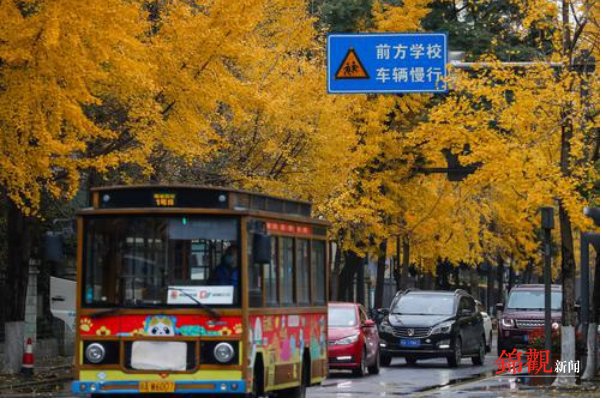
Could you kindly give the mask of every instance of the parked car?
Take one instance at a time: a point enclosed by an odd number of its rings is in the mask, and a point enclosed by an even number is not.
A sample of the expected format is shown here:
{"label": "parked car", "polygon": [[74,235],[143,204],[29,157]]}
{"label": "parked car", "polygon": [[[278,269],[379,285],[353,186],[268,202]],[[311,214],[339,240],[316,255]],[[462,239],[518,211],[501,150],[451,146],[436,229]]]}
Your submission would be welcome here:
{"label": "parked car", "polygon": [[481,314],[483,318],[483,325],[485,334],[486,342],[486,352],[489,353],[492,348],[492,322],[491,318],[487,313],[485,308],[481,302],[477,300],[475,300],[476,305],[477,309]]}
{"label": "parked car", "polygon": [[[523,349],[527,347],[529,339],[529,334],[534,330],[544,328],[544,284],[525,284],[514,286],[511,290],[506,304],[498,304],[497,307],[501,313],[501,317],[498,323],[498,355],[501,355],[502,351],[511,352],[514,348]],[[552,329],[559,329],[562,315],[562,285],[551,285],[551,307]]]}
{"label": "parked car", "polygon": [[369,373],[378,375],[380,367],[378,330],[374,321],[368,318],[364,306],[360,304],[332,302],[328,306],[328,346],[329,368],[336,369],[351,369],[356,376],[364,376]]}
{"label": "parked car", "polygon": [[484,361],[486,343],[481,314],[477,311],[474,299],[464,290],[448,291],[430,291],[406,290],[397,294],[392,301],[388,316],[384,318],[380,326],[380,339],[381,365],[388,366],[394,357],[402,355],[411,366],[419,359],[446,357],[450,367],[458,367],[463,357],[471,357],[474,365],[482,365]]}

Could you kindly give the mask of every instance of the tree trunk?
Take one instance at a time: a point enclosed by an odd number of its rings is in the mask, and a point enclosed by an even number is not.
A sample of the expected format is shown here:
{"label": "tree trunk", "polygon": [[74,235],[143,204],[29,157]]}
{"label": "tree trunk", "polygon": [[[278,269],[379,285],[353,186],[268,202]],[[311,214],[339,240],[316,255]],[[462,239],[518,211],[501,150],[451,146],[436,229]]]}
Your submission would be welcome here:
{"label": "tree trunk", "polygon": [[597,249],[595,265],[594,280],[592,299],[591,307],[592,311],[590,314],[590,322],[599,325],[600,323],[600,265],[599,246]]}
{"label": "tree trunk", "polygon": [[513,267],[513,263],[512,261],[509,267],[509,277],[508,290],[510,291],[515,284],[516,276],[516,275],[515,271]]}
{"label": "tree trunk", "polygon": [[14,373],[19,371],[21,366],[21,360],[19,356],[22,355],[24,342],[23,329],[29,271],[29,260],[31,255],[32,239],[31,218],[24,215],[11,200],[8,200],[7,211],[7,261],[6,284],[11,290],[5,291],[4,295],[6,347],[6,356],[4,362],[4,370]]}
{"label": "tree trunk", "polygon": [[331,272],[330,289],[330,297],[329,297],[331,301],[335,301],[338,299],[339,279],[341,271],[341,261],[342,255],[341,246],[337,243],[334,260],[334,264],[333,269]]}
{"label": "tree trunk", "polygon": [[460,287],[460,276],[459,272],[460,266],[458,265],[454,265],[456,266],[451,266],[453,276],[454,286],[453,290],[461,288]]}
{"label": "tree trunk", "polygon": [[397,291],[401,290],[401,240],[399,235],[397,235],[396,240],[396,264],[394,272],[394,276],[396,284],[396,289]]}
{"label": "tree trunk", "polygon": [[588,349],[586,365],[584,373],[582,377],[583,380],[600,380],[596,375],[599,369],[599,343],[597,339],[598,324],[590,324],[588,329],[587,342],[587,349]]}
{"label": "tree trunk", "polygon": [[471,294],[475,299],[480,301],[479,285],[480,281],[480,276],[478,270],[478,269],[475,265],[475,268],[471,268],[470,271],[470,278]]}
{"label": "tree trunk", "polygon": [[344,265],[340,275],[338,290],[338,301],[345,301],[349,302],[354,301],[353,297],[354,283],[354,277],[357,271],[357,265],[363,260],[354,251],[346,251],[344,255]]}
{"label": "tree trunk", "polygon": [[[561,275],[563,296],[562,307],[561,350],[561,359],[568,362],[575,359],[575,315],[574,311],[575,297],[575,272],[576,268],[574,254],[572,230],[571,222],[567,211],[561,201],[559,201],[559,219],[561,243]],[[573,133],[572,107],[570,103],[564,105],[561,115],[562,124],[561,128],[560,155],[560,164],[562,175],[567,178],[571,176],[570,160],[571,144]],[[563,53],[570,67],[572,63],[571,30],[570,25],[569,0],[562,0]],[[571,385],[575,383],[574,377],[559,375],[555,382],[556,385]]]}
{"label": "tree trunk", "polygon": [[490,315],[494,315],[495,307],[495,302],[494,283],[495,279],[494,268],[492,264],[486,259],[485,264],[487,271],[487,311]]}
{"label": "tree trunk", "polygon": [[502,255],[498,255],[497,278],[497,303],[503,303],[505,302],[504,291],[504,263]]}
{"label": "tree trunk", "polygon": [[435,288],[435,279],[434,275],[430,272],[426,272],[424,275],[424,282],[423,286],[424,290],[434,290]]}
{"label": "tree trunk", "polygon": [[3,369],[5,373],[14,374],[18,373],[20,371],[22,364],[22,359],[24,348],[24,320],[20,321],[10,321],[5,322],[5,332],[4,355],[4,367]]}
{"label": "tree trunk", "polygon": [[367,257],[361,258],[363,257],[357,257],[355,268],[356,284],[356,297],[355,301],[366,306],[365,289],[364,261]]}
{"label": "tree trunk", "polygon": [[561,273],[563,294],[562,321],[562,326],[575,326],[575,321],[574,305],[575,303],[575,271],[576,269],[574,256],[573,239],[571,224],[567,211],[561,203],[559,213],[561,241]]}
{"label": "tree trunk", "polygon": [[376,283],[374,305],[375,308],[382,308],[383,304],[384,288],[385,269],[385,265],[387,250],[387,240],[383,240],[379,245],[379,249],[377,269]]}
{"label": "tree trunk", "polygon": [[[398,290],[403,290],[408,288],[409,273],[410,253],[410,242],[408,237],[404,237],[402,243],[403,248],[402,249],[402,259],[399,277],[398,286]],[[399,239],[398,237],[398,250],[399,248]]]}
{"label": "tree trunk", "polygon": [[595,270],[591,309],[592,310],[589,316],[589,321],[587,341],[587,354],[586,369],[581,379],[588,380],[598,380],[597,374],[599,370],[599,349],[598,331],[600,320],[600,268],[599,247],[597,251],[596,261],[594,265]]}

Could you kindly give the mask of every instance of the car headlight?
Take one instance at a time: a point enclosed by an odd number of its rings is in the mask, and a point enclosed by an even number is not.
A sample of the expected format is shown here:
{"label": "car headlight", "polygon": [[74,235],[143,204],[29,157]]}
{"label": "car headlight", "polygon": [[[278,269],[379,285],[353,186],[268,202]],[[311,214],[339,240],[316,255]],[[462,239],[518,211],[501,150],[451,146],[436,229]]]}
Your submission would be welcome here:
{"label": "car headlight", "polygon": [[445,334],[450,332],[453,324],[453,322],[449,321],[450,322],[445,322],[441,324],[437,325],[431,330],[431,334]]}
{"label": "car headlight", "polygon": [[392,334],[394,330],[390,323],[389,323],[387,319],[384,319],[380,325],[380,331],[384,332],[385,333]]}
{"label": "car headlight", "polygon": [[507,327],[513,327],[514,325],[514,321],[515,320],[511,319],[502,318],[501,322],[502,326]]}
{"label": "car headlight", "polygon": [[357,334],[350,336],[346,337],[336,340],[334,344],[339,345],[343,345],[355,343],[358,339],[359,338],[359,334]]}
{"label": "car headlight", "polygon": [[100,363],[104,360],[106,353],[105,347],[98,343],[92,343],[86,347],[85,354],[87,360],[92,363],[96,364]]}
{"label": "car headlight", "polygon": [[215,346],[213,353],[216,360],[221,363],[227,363],[233,359],[234,355],[234,348],[229,343],[223,342]]}

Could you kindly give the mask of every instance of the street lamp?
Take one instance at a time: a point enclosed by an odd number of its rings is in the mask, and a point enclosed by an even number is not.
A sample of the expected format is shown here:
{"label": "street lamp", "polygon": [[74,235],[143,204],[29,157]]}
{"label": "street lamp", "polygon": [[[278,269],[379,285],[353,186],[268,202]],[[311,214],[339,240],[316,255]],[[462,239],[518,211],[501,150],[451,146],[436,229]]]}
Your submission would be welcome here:
{"label": "street lamp", "polygon": [[554,227],[554,208],[549,206],[541,208],[541,224],[544,234],[544,316],[545,348],[547,351],[551,351],[551,270],[551,231]]}

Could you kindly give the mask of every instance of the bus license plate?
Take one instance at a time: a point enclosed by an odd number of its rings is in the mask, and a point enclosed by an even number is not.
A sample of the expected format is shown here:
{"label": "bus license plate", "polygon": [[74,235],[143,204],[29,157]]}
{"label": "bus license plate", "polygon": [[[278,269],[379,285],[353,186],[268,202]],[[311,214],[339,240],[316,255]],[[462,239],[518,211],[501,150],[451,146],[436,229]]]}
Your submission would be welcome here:
{"label": "bus license plate", "polygon": [[139,391],[142,393],[170,393],[175,392],[175,382],[157,381],[144,381],[139,383]]}
{"label": "bus license plate", "polygon": [[401,339],[400,342],[401,347],[415,348],[420,346],[420,339]]}

